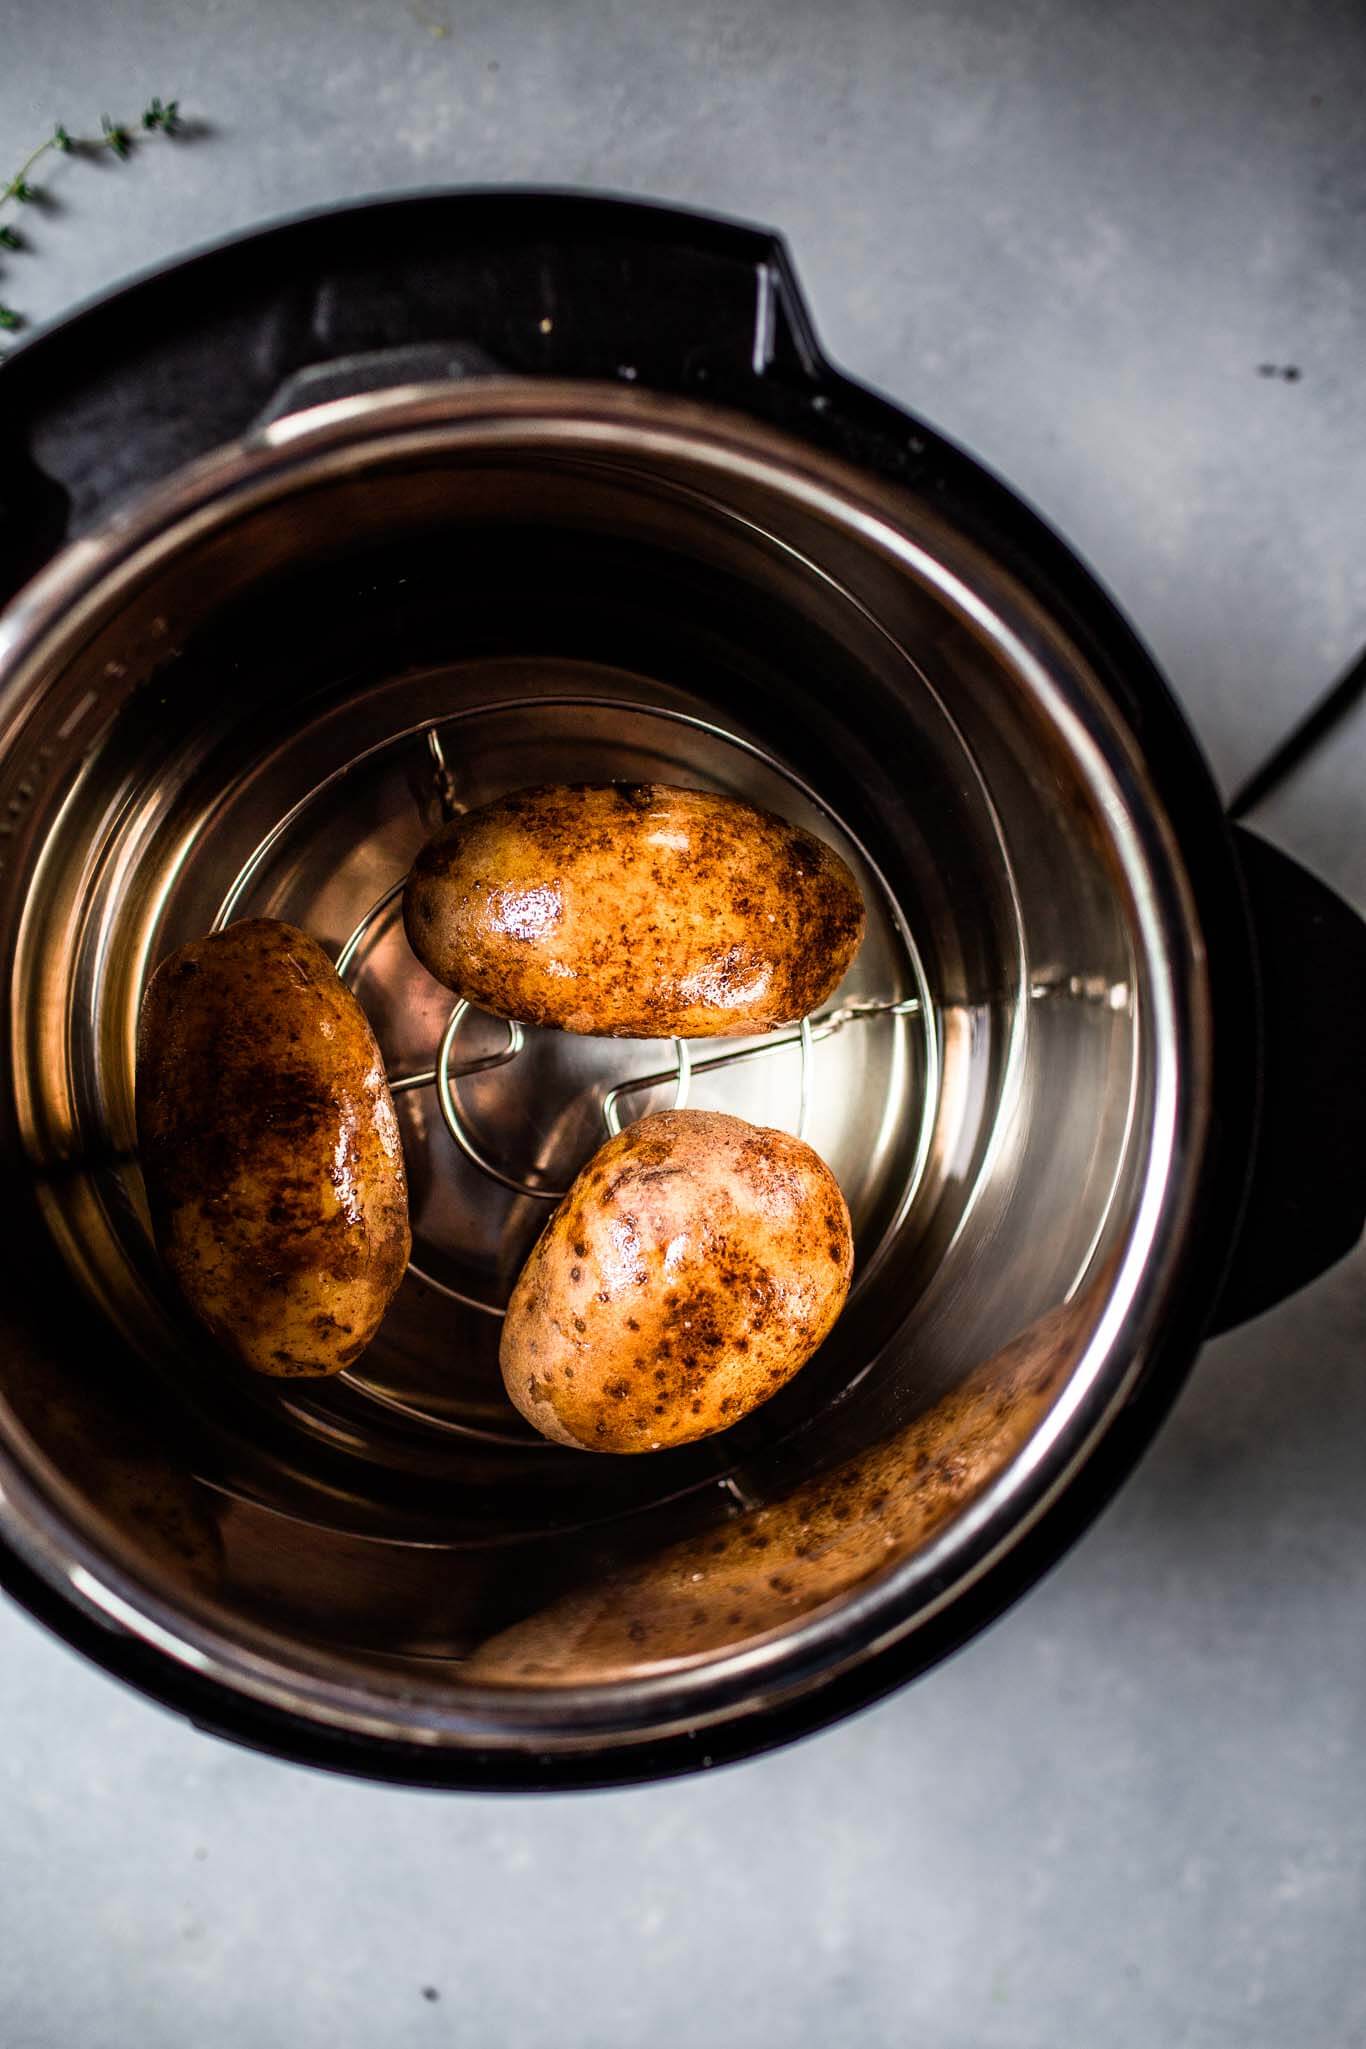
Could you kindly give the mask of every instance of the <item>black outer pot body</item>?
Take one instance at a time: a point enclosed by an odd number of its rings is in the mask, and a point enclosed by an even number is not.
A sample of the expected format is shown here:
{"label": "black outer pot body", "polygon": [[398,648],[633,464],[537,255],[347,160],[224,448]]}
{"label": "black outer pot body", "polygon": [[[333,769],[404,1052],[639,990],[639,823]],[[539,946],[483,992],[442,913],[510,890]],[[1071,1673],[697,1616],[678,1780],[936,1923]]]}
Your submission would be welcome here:
{"label": "black outer pot body", "polygon": [[[1363,1226],[1362,1144],[1343,1070],[1366,984],[1362,926],[1326,890],[1267,847],[1230,827],[1188,726],[1122,617],[1070,550],[1004,486],[927,426],[838,373],[823,359],[781,242],[763,231],[640,204],[558,194],[470,193],[403,199],[289,223],[179,264],[87,309],[17,352],[0,371],[0,579],[3,598],[118,499],[244,431],[273,408],[290,379],[309,402],[408,370],[427,345],[527,377],[619,378],[743,411],[921,493],[1022,582],[1081,648],[1141,746],[1178,837],[1211,942],[1217,1061],[1215,1116],[1183,1278],[1164,1332],[1118,1421],[1059,1501],[1003,1560],[928,1626],[797,1703],[611,1756],[520,1757],[491,1752],[447,1762],[422,1750],[328,1735],[281,1712],[231,1698],[149,1647],[90,1623],[15,1556],[0,1556],[3,1583],[31,1612],[111,1672],[219,1734],[321,1766],[410,1783],[532,1787],[661,1777],[770,1748],[884,1694],[962,1644],[1035,1580],[1088,1524],[1134,1463],[1180,1386],[1203,1336],[1266,1306],[1350,1250]],[[1308,1040],[1301,992],[1320,983],[1319,954],[1346,988],[1348,1027],[1319,1049]],[[398,350],[391,370],[353,360]]]}

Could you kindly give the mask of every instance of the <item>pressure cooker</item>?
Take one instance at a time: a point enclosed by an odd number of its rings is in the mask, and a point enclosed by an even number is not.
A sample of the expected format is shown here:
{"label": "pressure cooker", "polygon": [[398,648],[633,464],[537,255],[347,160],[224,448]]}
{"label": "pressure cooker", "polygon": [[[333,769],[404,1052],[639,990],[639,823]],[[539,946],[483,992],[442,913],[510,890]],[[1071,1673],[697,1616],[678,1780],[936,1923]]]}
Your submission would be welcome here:
{"label": "pressure cooker", "polygon": [[[42,333],[0,367],[0,1145],[11,1202],[0,1326],[0,1578],[17,1601],[112,1673],[218,1734],[321,1766],[437,1787],[555,1787],[643,1779],[722,1763],[828,1722],[923,1671],[984,1626],[1061,1555],[1134,1465],[1207,1336],[1280,1300],[1355,1244],[1366,1207],[1358,1079],[1364,928],[1320,883],[1227,819],[1197,745],[1144,647],[1077,556],[980,463],[825,359],[782,241],[759,229],[617,199],[507,190],[407,197],[290,221],[174,264]],[[137,1160],[133,1054],[141,992],[168,951],[243,916],[289,919],[326,947],[375,1026],[401,1120],[412,1197],[413,1263],[377,1342],[333,1381],[253,1380],[192,1323],[156,1259]],[[682,784],[747,798],[828,840],[859,877],[868,933],[846,981],[823,1010],[767,1037],[680,1045],[521,1029],[452,1002],[404,944],[401,891],[415,853],[444,820],[522,785],[617,779]],[[856,1233],[855,1285],[831,1337],[795,1380],[729,1432],[645,1457],[602,1458],[543,1442],[505,1402],[496,1363],[508,1289],[560,1193],[610,1129],[685,1100],[804,1134],[840,1179]]]}

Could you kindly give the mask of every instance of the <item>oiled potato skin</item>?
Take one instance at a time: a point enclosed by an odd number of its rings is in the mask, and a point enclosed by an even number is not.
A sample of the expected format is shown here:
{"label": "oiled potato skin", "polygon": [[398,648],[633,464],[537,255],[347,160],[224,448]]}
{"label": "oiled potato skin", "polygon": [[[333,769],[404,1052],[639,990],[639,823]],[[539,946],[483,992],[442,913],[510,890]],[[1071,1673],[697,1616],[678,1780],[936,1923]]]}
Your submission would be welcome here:
{"label": "oiled potato skin", "polygon": [[936,1404],[887,1438],[773,1501],[753,1508],[651,1556],[631,1560],[483,1643],[463,1667],[471,1680],[551,1687],[621,1680],[657,1667],[725,1652],[772,1630],[791,1626],[826,1603],[876,1579],[911,1556],[997,1477],[1031,1437],[1066,1383],[1105,1290],[1094,1288],[1037,1321]]}
{"label": "oiled potato skin", "polygon": [[843,1306],[853,1269],[852,1236],[847,1208],[835,1177],[810,1147],[791,1136],[718,1113],[679,1111],[645,1117],[603,1147],[581,1173],[536,1245],[515,1286],[504,1325],[499,1357],[511,1401],[542,1434],[566,1445],[617,1453],[643,1452],[684,1443],[727,1427],[778,1390],[822,1342]]}
{"label": "oiled potato skin", "polygon": [[145,994],[139,1024],[136,1103],[140,1157],[159,1250],[194,1312],[249,1367],[275,1376],[337,1373],[357,1358],[373,1336],[406,1270],[410,1247],[406,1178],[400,1136],[378,1046],[362,1011],[319,946],[296,927],[272,920],[247,920],[182,947],[158,967]]}
{"label": "oiled potato skin", "polygon": [[779,818],[738,800],[664,784],[546,786],[513,793],[456,820],[426,845],[413,866],[404,900],[405,929],[415,953],[436,979],[494,1015],[585,1034],[632,1037],[725,1035],[766,1030],[802,1017],[823,1002],[843,978],[863,936],[865,913],[856,879],[831,847]]}

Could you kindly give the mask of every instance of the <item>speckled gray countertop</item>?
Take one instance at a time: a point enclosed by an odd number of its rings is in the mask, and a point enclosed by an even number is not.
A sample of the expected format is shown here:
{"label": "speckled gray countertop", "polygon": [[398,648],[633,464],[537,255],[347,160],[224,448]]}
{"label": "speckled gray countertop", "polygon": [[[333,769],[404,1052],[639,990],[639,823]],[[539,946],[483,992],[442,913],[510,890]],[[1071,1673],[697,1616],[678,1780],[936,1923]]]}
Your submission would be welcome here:
{"label": "speckled gray countertop", "polygon": [[[0,2042],[4,2049],[343,2049],[445,2043],[603,2049],[929,2044],[934,2049],[1283,2049],[1366,2044],[1366,1259],[1361,1252],[1297,1299],[1208,1349],[1152,1454],[1103,1519],[1032,1597],[948,1665],[875,1711],[763,1762],[658,1789],[530,1802],[403,1794],[315,1777],[202,1738],[85,1667],[12,1607],[0,1608]],[[1366,642],[1366,17],[1357,0],[1091,6],[1080,0],[616,5],[616,0],[199,0],[52,0],[42,9],[4,0],[0,14],[0,150],[17,161],[57,117],[74,127],[176,92],[211,132],[120,166],[58,162],[30,254],[7,261],[0,296],[44,319],[131,271],[266,216],[359,194],[448,182],[584,184],[707,206],[782,227],[831,354],[971,446],[1037,504],[1089,558],[1154,647],[1231,789]],[[1366,707],[1253,821],[1366,905]]]}

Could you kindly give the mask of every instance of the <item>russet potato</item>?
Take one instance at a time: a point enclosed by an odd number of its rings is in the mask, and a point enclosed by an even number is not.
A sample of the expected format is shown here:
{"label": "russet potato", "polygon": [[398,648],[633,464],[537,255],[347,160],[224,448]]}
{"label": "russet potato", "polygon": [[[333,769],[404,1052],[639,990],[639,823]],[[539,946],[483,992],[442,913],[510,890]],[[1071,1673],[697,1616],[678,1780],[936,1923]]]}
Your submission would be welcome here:
{"label": "russet potato", "polygon": [[1033,1323],[955,1388],[894,1433],[770,1502],[744,1509],[702,1533],[622,1562],[493,1636],[476,1649],[464,1668],[470,1680],[550,1688],[627,1680],[646,1670],[715,1657],[774,1631],[791,1628],[824,1607],[871,1583],[915,1554],[994,1481],[1031,1438],[1066,1385],[1109,1279]]}
{"label": "russet potato", "polygon": [[507,1393],[524,1416],[555,1442],[604,1452],[637,1453],[678,1445],[727,1428],[782,1387],[822,1343],[844,1304],[853,1267],[849,1213],[835,1177],[811,1148],[792,1136],[719,1113],[686,1110],[646,1116],[601,1148],[578,1177],[529,1257],[513,1291],[499,1354]]}
{"label": "russet potato", "polygon": [[825,842],[746,802],[694,789],[623,783],[534,788],[513,793],[453,821],[422,849],[411,871],[404,899],[405,929],[416,956],[436,979],[492,1015],[583,1034],[625,1037],[697,1037],[762,1032],[804,1016],[828,998],[845,975],[862,939],[866,915],[857,882],[845,862]]}
{"label": "russet potato", "polygon": [[363,1012],[317,943],[290,924],[259,919],[242,921],[180,948],[158,967],[147,989],[140,1016],[136,1085],[139,1152],[159,1251],[191,1308],[216,1337],[250,1367],[271,1375],[324,1375],[341,1371],[366,1349],[403,1277],[410,1249],[406,1177],[400,1137],[379,1049]]}

